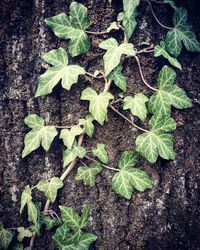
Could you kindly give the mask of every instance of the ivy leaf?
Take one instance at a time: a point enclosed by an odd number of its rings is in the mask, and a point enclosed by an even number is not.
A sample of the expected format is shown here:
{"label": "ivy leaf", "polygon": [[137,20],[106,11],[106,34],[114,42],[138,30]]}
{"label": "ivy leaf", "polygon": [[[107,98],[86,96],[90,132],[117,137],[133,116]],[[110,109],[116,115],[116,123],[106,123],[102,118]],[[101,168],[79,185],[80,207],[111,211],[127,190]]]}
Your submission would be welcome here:
{"label": "ivy leaf", "polygon": [[[25,118],[25,123],[28,127],[30,124],[30,128],[32,128],[32,130],[28,133],[26,134],[24,142],[25,146],[22,153],[22,159],[33,151],[37,149],[40,145],[41,144],[46,151],[48,151],[54,138],[57,134],[57,132],[54,126],[45,126],[44,124],[44,120],[40,117],[34,114],[30,115]],[[43,126],[42,124],[43,122]]]}
{"label": "ivy leaf", "polygon": [[120,195],[126,198],[127,199],[131,199],[131,198],[134,188],[142,192],[147,189],[151,189],[153,187],[152,182],[150,179],[149,175],[144,171],[133,167],[136,163],[138,158],[138,153],[136,152],[125,152],[122,156],[119,163],[119,167],[120,171],[113,176],[112,181],[112,187],[115,192]]}
{"label": "ivy leaf", "polygon": [[106,30],[108,33],[113,30],[119,30],[119,26],[118,26],[117,22],[112,22],[108,28]]}
{"label": "ivy leaf", "polygon": [[93,121],[94,120],[93,116],[89,114],[90,115],[87,115],[85,119],[80,119],[79,121],[79,125],[85,126],[84,127],[85,132],[91,139],[92,137],[94,132],[94,128]]}
{"label": "ivy leaf", "polygon": [[25,206],[32,200],[31,190],[29,185],[28,185],[24,188],[24,192],[23,190],[21,197],[21,202],[20,213],[21,215],[23,211]]}
{"label": "ivy leaf", "polygon": [[93,155],[97,157],[102,163],[107,164],[109,161],[107,150],[105,149],[105,145],[103,144],[97,144],[97,148],[92,150]]}
{"label": "ivy leaf", "polygon": [[61,220],[55,218],[51,218],[47,216],[44,216],[43,214],[42,219],[42,224],[46,225],[45,226],[45,229],[48,230],[50,230],[56,226],[60,225],[61,224]]}
{"label": "ivy leaf", "polygon": [[77,214],[73,208],[65,206],[59,206],[59,208],[61,212],[61,216],[64,223],[69,227],[74,230],[75,230],[75,231],[80,229],[81,219],[81,217]]}
{"label": "ivy leaf", "polygon": [[12,249],[13,250],[24,250],[24,247],[22,243],[17,243],[17,245],[16,243]]}
{"label": "ivy leaf", "polygon": [[181,44],[185,44],[184,45],[188,51],[195,52],[200,52],[200,44],[197,40],[195,34],[192,30],[190,25],[187,24],[188,14],[186,9],[181,7],[182,8],[176,8],[176,10],[173,17],[173,23],[175,27],[173,29],[168,31],[167,36],[165,41],[166,47],[169,52],[176,57],[180,54],[183,45]]}
{"label": "ivy leaf", "polygon": [[63,157],[64,165],[64,166],[68,166],[67,165],[78,157],[82,159],[82,157],[83,159],[86,153],[86,150],[82,147],[78,146],[74,146],[71,150],[68,150],[64,151]]}
{"label": "ivy leaf", "polygon": [[2,223],[1,221],[0,224],[0,245],[2,248],[3,249],[8,249],[9,246],[14,236],[13,232],[12,234],[12,231],[9,230],[4,228],[3,224]]}
{"label": "ivy leaf", "polygon": [[88,250],[91,244],[95,241],[96,241],[97,237],[96,235],[89,233],[83,233],[78,244],[77,245],[73,244],[66,246],[63,247],[62,250]]}
{"label": "ivy leaf", "polygon": [[94,89],[88,87],[84,90],[83,91],[81,96],[81,100],[86,100],[90,101],[89,112],[93,115],[94,119],[100,123],[102,126],[107,117],[107,108],[109,104],[109,100],[114,99],[113,95],[109,92],[103,92],[98,95]]}
{"label": "ivy leaf", "polygon": [[42,192],[44,193],[48,200],[51,200],[49,201],[54,202],[57,196],[58,189],[62,188],[63,187],[63,183],[61,179],[57,177],[53,177],[50,181],[50,182],[47,180],[41,180],[37,185],[37,189]]}
{"label": "ivy leaf", "polygon": [[136,52],[133,47],[133,44],[129,43],[123,43],[119,45],[115,38],[110,38],[100,43],[99,46],[102,49],[107,50],[107,51],[103,58],[104,62],[105,73],[106,77],[115,67],[119,65],[120,61],[122,55],[133,56],[137,55],[136,54]]}
{"label": "ivy leaf", "polygon": [[81,236],[82,234],[82,230],[78,230],[74,232],[69,234],[68,235],[66,238],[64,243],[63,246],[64,248],[67,244],[68,247],[68,245],[70,246],[72,244],[77,245],[80,241]]}
{"label": "ivy leaf", "polygon": [[119,65],[115,68],[114,68],[112,72],[108,75],[108,79],[112,81],[114,81],[115,85],[120,88],[123,92],[126,92],[127,90],[127,85],[126,80],[122,72],[122,65]]}
{"label": "ivy leaf", "polygon": [[83,134],[83,129],[78,125],[73,126],[71,129],[62,129],[60,135],[59,139],[60,138],[63,139],[63,142],[65,146],[67,146],[68,149],[71,150],[74,143],[75,138],[76,136],[81,134],[82,132]]}
{"label": "ivy leaf", "polygon": [[135,97],[129,96],[125,97],[123,107],[124,110],[130,109],[133,115],[139,117],[143,122],[146,119],[147,115],[147,109],[145,103],[148,102],[148,97],[141,93],[139,93],[134,96]]}
{"label": "ivy leaf", "polygon": [[79,181],[82,180],[84,184],[85,185],[91,187],[93,187],[95,184],[96,175],[99,174],[102,170],[102,168],[100,164],[95,164],[90,167],[82,166],[78,168],[78,171],[75,177],[75,180]]}
{"label": "ivy leaf", "polygon": [[63,48],[59,48],[59,49],[52,50],[46,54],[44,56],[44,60],[48,63],[52,65],[52,67],[48,68],[46,72],[39,77],[39,82],[35,97],[46,95],[52,92],[53,88],[61,81],[61,83],[62,87],[68,90],[70,90],[72,85],[76,83],[77,83],[79,75],[85,74],[85,72],[84,68],[77,65],[67,65],[68,63],[68,57],[66,52]]}
{"label": "ivy leaf", "polygon": [[175,67],[179,68],[181,71],[182,69],[181,65],[176,58],[172,57],[166,50],[165,46],[165,42],[163,40],[162,42],[161,40],[160,45],[156,45],[154,49],[154,56],[157,57],[161,56],[161,55],[169,61],[171,65],[173,65]]}
{"label": "ivy leaf", "polygon": [[137,14],[136,9],[138,6],[140,2],[140,0],[123,0],[123,5],[124,13],[123,17],[121,17],[123,22],[122,23],[124,27],[124,30],[127,41],[128,40],[130,39],[134,31],[137,24],[136,19]]}
{"label": "ivy leaf", "polygon": [[192,105],[191,101],[187,96],[184,90],[179,87],[173,83],[176,76],[176,74],[174,70],[167,66],[164,66],[160,72],[157,81],[157,85],[159,88],[154,95],[152,95],[149,101],[149,111],[154,114],[159,114],[162,116],[170,116],[171,110],[171,105],[179,109],[189,108],[193,106]]}
{"label": "ivy leaf", "polygon": [[52,238],[55,244],[60,248],[62,248],[65,243],[66,239],[70,232],[70,227],[68,227],[64,222],[56,231]]}
{"label": "ivy leaf", "polygon": [[80,226],[82,228],[84,228],[88,225],[89,219],[90,205],[86,205],[88,204],[84,205],[82,212]]}
{"label": "ivy leaf", "polygon": [[174,139],[172,135],[165,132],[170,132],[175,130],[176,128],[176,124],[175,120],[170,117],[163,117],[159,115],[154,115],[150,121],[150,131],[142,134],[137,137],[136,142],[136,150],[143,156],[151,163],[155,163],[159,155],[161,158],[169,160],[174,160],[175,158],[175,154],[173,150],[173,143]]}
{"label": "ivy leaf", "polygon": [[37,224],[38,212],[36,207],[34,203],[31,201],[28,203],[27,202],[28,214],[28,221],[31,222],[33,222],[36,226]]}
{"label": "ivy leaf", "polygon": [[28,238],[32,237],[33,233],[28,229],[25,229],[24,227],[18,227],[17,231],[19,232],[18,237],[17,235],[17,240],[20,242],[22,242],[24,238]]}
{"label": "ivy leaf", "polygon": [[45,23],[51,28],[57,37],[65,39],[70,39],[69,46],[69,51],[72,56],[76,56],[88,52],[91,46],[91,43],[89,38],[85,31],[90,25],[87,8],[85,7],[81,4],[76,2],[72,2],[70,6],[70,16],[68,16],[64,13],[58,15],[53,17],[47,18],[45,19]]}

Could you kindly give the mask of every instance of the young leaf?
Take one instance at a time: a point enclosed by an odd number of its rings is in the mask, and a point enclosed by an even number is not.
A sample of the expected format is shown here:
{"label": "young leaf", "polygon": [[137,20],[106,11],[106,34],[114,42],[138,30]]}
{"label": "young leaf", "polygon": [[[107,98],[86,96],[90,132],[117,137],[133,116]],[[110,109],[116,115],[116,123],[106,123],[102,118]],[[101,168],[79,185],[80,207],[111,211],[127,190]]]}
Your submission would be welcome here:
{"label": "young leaf", "polygon": [[34,203],[31,201],[28,203],[27,202],[28,214],[28,221],[31,222],[33,222],[36,226],[37,224],[38,212],[36,207]]}
{"label": "young leaf", "polygon": [[74,230],[75,230],[75,231],[80,229],[81,221],[81,217],[77,214],[73,208],[65,206],[59,206],[59,208],[61,212],[61,216],[64,223],[69,227]]}
{"label": "young leaf", "polygon": [[110,74],[108,75],[108,79],[112,81],[114,81],[115,85],[120,88],[123,92],[126,92],[127,90],[127,85],[126,80],[122,72],[122,65],[118,65],[118,66],[114,68]]}
{"label": "young leaf", "polygon": [[50,181],[50,182],[46,180],[41,180],[37,185],[37,189],[42,192],[44,193],[47,198],[48,199],[52,202],[54,202],[57,196],[58,189],[62,188],[63,186],[63,182],[59,179],[61,178],[55,177],[53,177]]}
{"label": "young leaf", "polygon": [[2,249],[6,249],[4,250],[8,249],[9,246],[14,236],[14,233],[13,235],[12,231],[9,230],[4,228],[3,224],[0,221],[0,247],[1,245]]}
{"label": "young leaf", "polygon": [[145,103],[148,102],[148,97],[141,93],[139,93],[134,96],[135,97],[129,96],[125,97],[123,107],[124,110],[130,109],[132,114],[138,117],[143,121],[146,119],[147,113],[147,109]]}
{"label": "young leaf", "polygon": [[86,154],[86,150],[82,147],[78,146],[74,146],[71,150],[68,150],[64,151],[63,157],[64,165],[64,166],[68,166],[67,165],[78,157],[82,159],[85,155]]}
{"label": "young leaf", "polygon": [[93,187],[95,184],[96,175],[102,171],[102,168],[100,164],[95,164],[90,167],[82,166],[78,168],[78,171],[75,177],[75,179],[79,181],[82,180],[84,184],[85,185],[91,187]]}
{"label": "young leaf", "polygon": [[23,227],[18,227],[17,231],[19,232],[18,237],[17,235],[17,240],[20,242],[22,242],[25,237],[28,238],[32,237],[33,233],[28,229],[26,229]]}
{"label": "young leaf", "polygon": [[108,28],[106,30],[108,33],[113,30],[119,30],[119,26],[118,26],[117,22],[112,22]]}
{"label": "young leaf", "polygon": [[134,152],[125,152],[122,156],[120,160],[119,165],[120,172],[117,173],[113,176],[112,181],[112,187],[114,191],[127,199],[131,199],[132,193],[134,189],[134,188],[142,192],[147,189],[151,189],[153,186],[149,176],[145,171],[132,167],[136,164],[138,156],[138,153]]}
{"label": "young leaf", "polygon": [[78,244],[77,245],[73,244],[66,246],[63,247],[62,250],[88,250],[91,244],[95,241],[96,241],[97,237],[96,235],[89,233],[82,233],[82,235]]}
{"label": "young leaf", "polygon": [[31,128],[33,129],[28,133],[26,134],[24,142],[25,144],[25,146],[22,153],[22,159],[40,146],[40,143],[46,151],[48,151],[50,147],[53,140],[57,134],[57,132],[54,126],[45,126],[44,124],[44,120],[40,117],[34,114],[30,115],[25,118],[25,124]]}
{"label": "young leaf", "polygon": [[85,133],[91,138],[92,138],[94,131],[94,127],[93,123],[94,119],[92,115],[88,114],[90,115],[87,115],[85,119],[80,119],[79,121],[79,125],[85,126],[84,127]]}
{"label": "young leaf", "polygon": [[182,109],[192,107],[192,105],[191,101],[187,96],[184,90],[179,87],[173,83],[176,76],[176,74],[174,70],[167,66],[164,66],[160,72],[157,81],[157,85],[159,88],[154,95],[152,95],[149,101],[149,111],[154,114],[159,114],[162,116],[170,116],[171,110],[171,105],[175,107],[175,108]]}
{"label": "young leaf", "polygon": [[109,161],[108,154],[105,148],[105,145],[103,144],[97,144],[97,148],[92,150],[93,155],[97,157],[102,163],[107,164]]}
{"label": "young leaf", "polygon": [[133,44],[129,43],[123,43],[119,45],[115,38],[110,38],[100,43],[99,46],[102,49],[107,50],[107,51],[103,58],[105,71],[106,76],[117,66],[119,65],[120,61],[122,55],[135,56],[136,54],[136,52],[133,47]]}
{"label": "young leaf", "polygon": [[188,51],[195,52],[200,52],[200,43],[198,42],[194,33],[191,29],[191,26],[187,24],[188,14],[186,9],[181,7],[182,8],[176,8],[176,10],[173,17],[173,23],[175,27],[171,30],[168,31],[166,40],[165,41],[166,48],[170,53],[176,57],[179,55],[182,49],[183,43],[184,45]]}
{"label": "young leaf", "polygon": [[154,115],[150,121],[150,131],[144,133],[137,137],[136,142],[136,150],[143,156],[151,163],[155,163],[159,155],[164,159],[170,159],[174,160],[175,158],[175,154],[173,150],[173,142],[174,140],[172,135],[165,132],[170,132],[175,130],[176,128],[176,124],[175,120],[167,116],[168,117],[163,117],[159,115]]}
{"label": "young leaf", "polygon": [[102,126],[107,117],[107,108],[109,104],[109,100],[113,99],[114,98],[112,94],[109,92],[103,92],[98,95],[94,89],[88,87],[84,90],[83,91],[81,96],[81,100],[86,100],[90,101],[89,112],[93,115],[94,119],[100,123]]}
{"label": "young leaf", "polygon": [[24,191],[22,193],[21,197],[21,201],[20,214],[22,214],[24,208],[32,199],[31,190],[28,184],[24,189]]}
{"label": "young leaf", "polygon": [[69,51],[72,56],[76,56],[88,52],[91,46],[91,43],[89,38],[85,31],[90,25],[90,21],[89,23],[87,8],[85,7],[81,4],[76,2],[72,2],[70,6],[70,16],[68,16],[64,13],[58,15],[53,17],[47,18],[45,20],[46,24],[51,28],[57,37],[66,39],[70,39],[69,46]]}
{"label": "young leaf", "polygon": [[77,83],[79,75],[85,74],[85,72],[84,68],[77,65],[67,65],[68,63],[68,57],[66,52],[63,48],[59,48],[59,49],[52,50],[46,54],[44,56],[44,60],[53,66],[49,68],[48,68],[46,72],[39,77],[39,82],[37,90],[35,95],[36,97],[46,95],[52,92],[53,88],[61,81],[61,83],[62,87],[68,90],[70,90],[72,85],[76,83]]}
{"label": "young leaf", "polygon": [[175,67],[179,68],[181,71],[182,69],[181,65],[176,58],[172,57],[166,50],[165,46],[165,42],[163,40],[162,42],[161,40],[160,45],[156,45],[154,49],[154,56],[157,57],[161,56],[161,55],[169,61],[171,65],[173,65]]}
{"label": "young leaf", "polygon": [[60,134],[59,138],[63,139],[63,142],[65,146],[67,146],[68,149],[71,150],[74,143],[75,138],[76,136],[81,134],[82,132],[83,134],[83,129],[79,126],[81,125],[76,125],[74,126],[70,129],[62,129]]}

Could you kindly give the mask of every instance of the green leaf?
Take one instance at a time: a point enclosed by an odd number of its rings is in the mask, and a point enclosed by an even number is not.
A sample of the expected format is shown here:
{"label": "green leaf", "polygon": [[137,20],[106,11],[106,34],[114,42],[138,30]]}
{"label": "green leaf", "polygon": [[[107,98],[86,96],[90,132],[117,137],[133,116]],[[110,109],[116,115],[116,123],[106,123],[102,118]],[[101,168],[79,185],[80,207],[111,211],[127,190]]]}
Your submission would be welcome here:
{"label": "green leaf", "polygon": [[85,119],[80,119],[79,121],[79,125],[85,126],[84,127],[85,132],[91,139],[92,137],[94,132],[94,128],[95,128],[93,124],[94,119],[92,115],[88,114],[90,115],[87,115]]}
{"label": "green leaf", "polygon": [[35,205],[31,200],[28,204],[27,202],[28,214],[28,221],[31,222],[32,222],[36,225],[37,223],[38,213],[37,209]]}
{"label": "green leaf", "polygon": [[50,230],[56,226],[60,225],[61,224],[61,220],[55,218],[51,218],[47,216],[44,216],[43,214],[42,219],[42,223],[45,224],[45,228],[46,230]]}
{"label": "green leaf", "polygon": [[64,166],[68,166],[67,165],[78,157],[82,159],[82,157],[83,159],[86,153],[86,150],[82,147],[78,146],[74,146],[71,150],[68,150],[64,151],[63,157],[64,165]]}
{"label": "green leaf", "polygon": [[137,14],[136,9],[138,6],[140,2],[140,0],[123,0],[123,8],[124,10],[123,23],[125,35],[128,41],[130,39],[134,31],[137,24],[136,19]]}
{"label": "green leaf", "polygon": [[165,42],[166,48],[170,53],[176,57],[180,54],[183,46],[183,44],[188,51],[195,52],[200,52],[200,44],[197,40],[195,34],[192,30],[190,25],[187,24],[188,14],[186,9],[181,7],[182,8],[176,8],[176,10],[173,17],[173,23],[175,27],[171,30],[168,31],[167,36]]}
{"label": "green leaf", "polygon": [[122,156],[119,163],[119,167],[120,171],[113,176],[112,181],[112,189],[118,194],[126,198],[127,199],[131,199],[131,198],[134,188],[142,192],[147,189],[151,189],[153,187],[152,182],[150,179],[149,175],[144,171],[133,167],[136,163],[138,158],[138,153],[134,152],[125,152]]}
{"label": "green leaf", "polygon": [[136,150],[143,156],[151,163],[155,163],[159,155],[161,158],[169,160],[174,160],[175,158],[175,154],[173,150],[173,142],[174,140],[172,135],[165,132],[170,132],[176,129],[176,124],[175,120],[170,117],[163,117],[158,115],[154,115],[150,121],[150,131],[142,134],[137,137],[136,142]]}
{"label": "green leaf", "polygon": [[109,161],[107,150],[105,149],[105,145],[103,144],[97,144],[97,148],[92,150],[93,155],[97,157],[102,163],[107,164]]}
{"label": "green leaf", "polygon": [[86,100],[90,101],[89,112],[93,115],[94,119],[100,123],[102,126],[107,117],[107,109],[109,104],[109,100],[114,99],[113,95],[109,92],[103,92],[98,95],[94,89],[88,87],[84,90],[83,91],[81,96],[81,100]]}
{"label": "green leaf", "polygon": [[160,45],[156,45],[154,49],[154,56],[157,57],[161,56],[161,55],[169,61],[171,65],[173,65],[175,67],[179,68],[181,71],[182,69],[181,65],[176,58],[172,57],[166,50],[165,46],[165,42],[163,40],[162,42],[161,40]]}
{"label": "green leaf", "polygon": [[80,229],[81,221],[81,217],[77,214],[73,208],[65,206],[59,206],[59,208],[61,212],[61,216],[63,221],[66,225],[74,230],[75,230],[75,231]]}
{"label": "green leaf", "polygon": [[135,97],[129,96],[125,97],[123,107],[124,110],[130,109],[130,110],[133,115],[139,117],[143,122],[146,119],[147,115],[146,101],[147,103],[148,101],[148,97],[141,93],[139,93],[134,96]]}
{"label": "green leaf", "polygon": [[42,192],[44,193],[44,194],[47,198],[48,199],[52,202],[54,202],[57,196],[58,189],[62,188],[63,187],[63,183],[61,179],[57,177],[53,177],[50,181],[46,180],[41,180],[37,185],[37,189]]}
{"label": "green leaf", "polygon": [[24,227],[18,227],[17,231],[19,232],[18,237],[17,235],[17,240],[20,242],[22,242],[24,238],[28,238],[32,237],[33,233],[28,229],[25,229]]}
{"label": "green leaf", "polygon": [[107,51],[103,58],[104,62],[105,73],[106,77],[115,67],[119,65],[120,61],[122,55],[133,56],[137,55],[136,54],[136,52],[133,47],[133,44],[129,43],[123,43],[119,45],[115,38],[110,38],[100,43],[99,46],[102,49],[107,50]]}
{"label": "green leaf", "polygon": [[24,250],[24,247],[22,243],[17,243],[17,245],[16,243],[12,249],[13,250]]}
{"label": "green leaf", "polygon": [[73,244],[66,246],[63,247],[62,250],[88,250],[91,244],[95,241],[96,241],[97,237],[96,235],[89,233],[83,233],[79,242],[78,245]]}
{"label": "green leaf", "polygon": [[9,230],[4,228],[2,223],[0,221],[0,245],[2,248],[3,249],[8,249],[9,246],[14,236],[14,233],[13,235],[12,231]]}
{"label": "green leaf", "polygon": [[159,88],[154,95],[152,95],[149,101],[149,111],[154,114],[159,114],[162,116],[170,116],[171,110],[171,105],[179,109],[189,108],[193,106],[192,105],[191,101],[187,96],[184,90],[179,87],[173,83],[176,76],[176,74],[174,70],[167,66],[164,66],[160,72],[157,81],[157,85]]}
{"label": "green leaf", "polygon": [[69,227],[64,223],[58,228],[57,229],[55,233],[52,237],[53,240],[57,247],[58,246],[60,248],[64,247],[63,246],[63,244],[65,244],[66,239],[70,232],[70,227]]}
{"label": "green leaf", "polygon": [[70,39],[69,46],[69,51],[72,56],[76,56],[88,52],[91,46],[91,43],[89,38],[85,31],[90,25],[87,8],[85,7],[81,4],[76,2],[72,2],[70,6],[70,16],[68,16],[64,13],[58,15],[53,17],[47,18],[45,20],[46,24],[51,28],[57,37],[66,39]]}
{"label": "green leaf", "polygon": [[123,92],[126,92],[127,90],[127,85],[126,80],[122,72],[122,65],[119,65],[115,68],[114,68],[112,72],[108,75],[108,79],[112,81],[114,81],[115,85],[120,88]]}
{"label": "green leaf", "polygon": [[64,248],[66,245],[70,245],[72,244],[77,245],[80,241],[82,234],[82,230],[78,230],[74,232],[69,234],[68,235],[66,238],[64,243],[63,246]]}
{"label": "green leaf", "polygon": [[22,193],[21,198],[21,202],[20,213],[21,215],[23,211],[25,206],[32,200],[31,190],[28,184],[24,189],[24,191]]}
{"label": "green leaf", "polygon": [[76,136],[81,134],[82,132],[83,134],[83,129],[79,126],[81,125],[76,125],[74,126],[70,129],[62,129],[60,135],[59,139],[60,138],[63,139],[63,142],[65,146],[67,146],[68,149],[71,150],[74,143],[75,138]]}
{"label": "green leaf", "polygon": [[[44,120],[40,117],[36,115],[30,115],[25,118],[25,122],[28,127],[30,124],[30,128],[32,128],[32,130],[28,133],[26,134],[24,142],[25,146],[22,153],[22,159],[33,151],[37,149],[40,145],[47,151],[48,151],[50,147],[53,140],[57,134],[57,132],[54,126],[45,126],[44,124]],[[43,122],[43,126],[42,124]]]}
{"label": "green leaf", "polygon": [[112,22],[108,28],[106,30],[108,33],[113,30],[119,30],[119,26],[118,26],[117,22]]}
{"label": "green leaf", "polygon": [[76,180],[78,181],[82,180],[84,184],[85,185],[91,187],[93,187],[95,184],[96,175],[102,171],[102,168],[100,164],[95,164],[90,167],[82,166],[78,168],[78,171],[75,177]]}
{"label": "green leaf", "polygon": [[67,65],[68,63],[68,58],[67,54],[65,50],[61,48],[53,50],[44,55],[44,60],[53,66],[49,68],[48,68],[46,72],[39,77],[39,82],[37,90],[35,95],[36,97],[46,95],[52,92],[53,88],[61,81],[61,83],[62,87],[68,90],[70,90],[72,85],[76,83],[77,83],[79,75],[85,74],[85,72],[84,68],[77,65]]}
{"label": "green leaf", "polygon": [[82,228],[84,228],[88,225],[89,219],[90,205],[86,205],[88,204],[84,205],[82,212],[80,226]]}

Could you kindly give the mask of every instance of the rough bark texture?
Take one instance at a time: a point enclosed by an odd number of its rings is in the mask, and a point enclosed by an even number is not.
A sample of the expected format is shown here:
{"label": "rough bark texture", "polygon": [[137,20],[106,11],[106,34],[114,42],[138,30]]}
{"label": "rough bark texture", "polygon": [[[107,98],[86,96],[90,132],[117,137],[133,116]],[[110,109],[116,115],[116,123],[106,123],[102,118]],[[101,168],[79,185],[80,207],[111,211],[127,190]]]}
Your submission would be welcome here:
{"label": "rough bark texture", "polygon": [[[88,230],[98,235],[98,239],[92,249],[107,250],[118,249],[122,250],[133,249],[200,249],[200,208],[199,204],[200,178],[199,174],[200,166],[198,161],[199,119],[198,93],[200,57],[195,53],[189,53],[184,50],[179,59],[183,67],[183,72],[177,71],[176,83],[185,89],[193,101],[194,107],[188,110],[173,110],[173,116],[179,124],[174,134],[175,138],[175,149],[177,156],[175,161],[159,161],[152,166],[146,161],[141,162],[141,167],[151,173],[155,186],[153,190],[142,193],[135,192],[130,201],[123,199],[111,191],[111,182],[112,172],[104,170],[97,179],[97,185],[93,188],[89,189],[74,180],[75,169],[66,180],[65,185],[53,207],[55,210],[58,204],[66,204],[72,206],[79,211],[83,204],[87,203],[91,204],[91,218]],[[90,83],[96,90],[102,89],[104,84],[100,81],[89,82],[89,79],[81,78],[78,84],[69,92],[58,86],[52,94],[45,97],[33,99],[37,84],[37,79],[47,65],[43,62],[42,57],[49,50],[61,46],[67,49],[67,42],[56,38],[54,34],[44,25],[44,18],[68,11],[70,0],[1,0],[0,5],[1,21],[0,40],[0,53],[1,108],[0,153],[0,205],[0,214],[7,227],[18,227],[26,217],[19,217],[20,195],[25,185],[29,184],[33,187],[40,179],[59,175],[63,172],[62,165],[62,142],[56,138],[50,151],[46,154],[41,148],[22,160],[23,139],[28,130],[23,121],[28,114],[35,113],[45,118],[47,123],[57,125],[74,124],[87,113],[87,102],[79,102],[80,92]],[[126,122],[109,110],[109,122],[103,127],[96,124],[95,134],[93,139],[86,138],[84,145],[89,151],[97,142],[105,143],[111,160],[110,165],[116,167],[116,161],[123,151],[134,147],[134,140],[136,133]],[[166,36],[166,31],[156,23],[151,14],[147,3],[142,2],[139,13],[137,29],[131,41],[139,48],[139,43],[148,39],[155,44]],[[118,12],[121,8],[121,1],[115,1],[112,7],[104,0],[90,0],[81,2],[88,6],[90,18],[92,22],[91,30],[105,30],[110,22],[115,20]],[[98,42],[110,36],[92,36],[94,48],[87,56],[81,56],[73,60],[86,68],[89,72],[93,72],[96,67],[102,68],[102,51],[97,46]],[[129,87],[128,95],[142,91],[149,93],[142,83],[136,63],[133,59],[129,59],[124,63],[125,68],[124,72],[128,80]],[[143,70],[146,78],[150,84],[154,83],[159,71],[166,61],[149,54],[140,56]],[[199,0],[189,1],[177,1],[178,5],[185,6],[189,11],[189,19],[200,41],[199,30]],[[169,6],[157,4],[153,4],[159,19],[164,23],[170,25],[173,12]],[[51,240],[51,233],[42,232],[41,238],[37,238],[34,249],[55,249]],[[36,197],[44,203],[45,199],[37,192]],[[123,38],[122,33],[114,33],[119,40]],[[117,93],[117,89],[113,86],[110,91]]]}

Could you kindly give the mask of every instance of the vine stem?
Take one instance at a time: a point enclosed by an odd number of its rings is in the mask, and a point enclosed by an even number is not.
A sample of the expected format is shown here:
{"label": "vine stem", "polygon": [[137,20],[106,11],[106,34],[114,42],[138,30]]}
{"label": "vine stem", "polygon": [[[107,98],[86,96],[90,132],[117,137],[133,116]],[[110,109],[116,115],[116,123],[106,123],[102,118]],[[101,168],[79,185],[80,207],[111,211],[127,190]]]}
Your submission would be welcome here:
{"label": "vine stem", "polygon": [[[120,169],[115,168],[107,166],[107,165],[101,163],[102,166],[106,168],[111,170],[118,171],[119,173]],[[100,163],[98,161],[86,155],[85,158],[96,163]]]}
{"label": "vine stem", "polygon": [[139,70],[142,80],[147,87],[154,91],[158,91],[158,89],[151,87],[147,82],[144,77],[141,66],[139,58],[136,56],[134,56],[138,65]]}
{"label": "vine stem", "polygon": [[133,126],[140,130],[144,132],[149,132],[149,131],[140,127],[134,123],[125,116],[114,107],[113,108],[112,104],[110,104],[109,107],[115,112],[128,122]]}
{"label": "vine stem", "polygon": [[160,26],[166,29],[170,29],[169,30],[173,29],[173,27],[170,27],[162,24],[158,19],[153,9],[152,5],[150,1],[147,1],[147,2],[149,5],[152,13],[155,19]]}
{"label": "vine stem", "polygon": [[96,31],[84,31],[88,34],[99,35],[108,34],[108,32],[106,31],[94,32]]}
{"label": "vine stem", "polygon": [[85,72],[85,74],[93,78],[100,79],[105,77],[103,75],[99,76],[96,76],[88,72]]}
{"label": "vine stem", "polygon": [[153,50],[154,46],[152,43],[150,46],[138,51],[136,51],[136,55],[137,54],[145,53],[154,52],[154,48]]}

